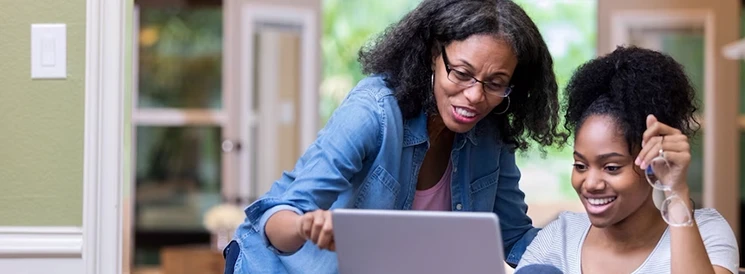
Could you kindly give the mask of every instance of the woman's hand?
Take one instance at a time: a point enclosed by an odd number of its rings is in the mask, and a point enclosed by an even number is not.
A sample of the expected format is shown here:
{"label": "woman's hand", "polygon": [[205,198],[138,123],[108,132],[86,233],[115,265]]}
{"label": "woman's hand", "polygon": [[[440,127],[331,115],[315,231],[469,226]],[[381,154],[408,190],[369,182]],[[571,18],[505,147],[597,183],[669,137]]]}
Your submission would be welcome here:
{"label": "woman's hand", "polygon": [[327,210],[318,210],[306,213],[299,218],[298,225],[298,232],[305,240],[310,240],[321,249],[326,249],[331,251],[335,251],[335,244],[333,236],[333,228],[331,212]]}
{"label": "woman's hand", "polygon": [[678,130],[658,121],[654,115],[649,115],[646,120],[647,130],[643,133],[642,148],[635,162],[641,169],[646,170],[653,160],[660,155],[660,150],[662,150],[669,165],[669,170],[665,171],[668,174],[660,174],[660,179],[662,183],[671,187],[672,192],[688,195],[687,174],[688,168],[691,160],[690,147],[687,137]]}

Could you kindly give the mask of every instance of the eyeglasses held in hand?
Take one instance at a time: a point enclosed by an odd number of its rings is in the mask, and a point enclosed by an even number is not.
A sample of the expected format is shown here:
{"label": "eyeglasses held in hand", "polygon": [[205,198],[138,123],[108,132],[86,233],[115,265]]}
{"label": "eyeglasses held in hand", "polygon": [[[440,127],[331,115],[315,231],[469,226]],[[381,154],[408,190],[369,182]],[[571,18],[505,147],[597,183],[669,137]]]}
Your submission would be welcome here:
{"label": "eyeglasses held in hand", "polygon": [[670,165],[664,156],[664,151],[660,150],[659,156],[655,157],[651,162],[645,171],[645,176],[649,184],[655,189],[661,190],[666,193],[671,193],[662,203],[659,209],[663,219],[668,225],[675,227],[693,226],[693,210],[688,206],[687,202],[681,198],[676,193],[672,192],[671,171]]}

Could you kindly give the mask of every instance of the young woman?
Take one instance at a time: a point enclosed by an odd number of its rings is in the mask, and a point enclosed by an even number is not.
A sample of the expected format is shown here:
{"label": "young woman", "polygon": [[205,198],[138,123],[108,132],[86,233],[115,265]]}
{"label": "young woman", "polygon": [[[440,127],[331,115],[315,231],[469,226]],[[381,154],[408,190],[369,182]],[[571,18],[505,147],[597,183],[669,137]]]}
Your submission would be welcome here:
{"label": "young woman", "polygon": [[558,132],[558,108],[557,87],[549,52],[536,26],[520,7],[508,0],[423,0],[420,5],[386,30],[378,39],[361,49],[359,59],[365,72],[371,75],[356,86],[333,115],[316,140],[298,161],[294,170],[284,173],[268,192],[246,209],[247,219],[239,229],[227,252],[228,270],[237,273],[334,273],[337,269],[330,209],[337,208],[464,211],[494,212],[499,214],[507,262],[515,265],[537,231],[526,213],[527,207],[518,185],[520,174],[515,162],[515,149],[526,149],[530,138],[542,146],[565,142],[567,137]]}
{"label": "young woman", "polygon": [[734,234],[725,219],[714,209],[694,209],[687,183],[687,171],[691,160],[689,139],[695,132],[697,124],[693,118],[696,107],[693,89],[681,65],[668,56],[649,50],[631,47],[619,48],[609,55],[595,59],[580,67],[568,84],[566,98],[566,128],[575,133],[574,154],[574,165],[571,182],[585,207],[586,213],[563,213],[539,233],[527,250],[518,267],[538,264],[551,265],[567,273],[738,273],[738,250]]}

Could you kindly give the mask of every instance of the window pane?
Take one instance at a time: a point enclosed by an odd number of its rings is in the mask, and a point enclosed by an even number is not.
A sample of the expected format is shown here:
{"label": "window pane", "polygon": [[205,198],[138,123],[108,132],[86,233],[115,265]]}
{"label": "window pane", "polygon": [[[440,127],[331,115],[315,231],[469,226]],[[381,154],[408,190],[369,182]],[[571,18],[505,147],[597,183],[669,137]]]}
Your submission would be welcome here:
{"label": "window pane", "polygon": [[202,225],[203,216],[209,208],[222,202],[220,189],[221,183],[221,151],[220,147],[221,127],[160,127],[138,126],[136,140],[136,184],[134,221],[135,227],[135,264],[157,264],[157,257],[153,257],[161,247],[172,245],[195,244],[209,244],[209,235]]}
{"label": "window pane", "polygon": [[166,8],[142,7],[140,16],[138,92],[137,107],[209,108],[222,108],[221,95],[222,43],[222,7],[218,6],[212,7]]}
{"label": "window pane", "polygon": [[211,206],[220,202],[221,159],[220,143],[222,130],[218,127],[153,127],[139,126],[137,130],[137,156],[136,194],[137,202],[136,223],[138,228],[154,230],[202,230],[201,216]]}

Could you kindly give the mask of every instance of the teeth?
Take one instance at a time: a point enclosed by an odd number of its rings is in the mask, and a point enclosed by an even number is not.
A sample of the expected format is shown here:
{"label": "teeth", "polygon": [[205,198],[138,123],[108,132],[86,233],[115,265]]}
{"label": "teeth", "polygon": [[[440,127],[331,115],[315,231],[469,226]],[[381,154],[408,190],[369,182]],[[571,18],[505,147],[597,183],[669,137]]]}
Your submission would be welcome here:
{"label": "teeth", "polygon": [[465,109],[461,108],[456,108],[456,113],[462,116],[470,118],[475,116],[476,114]]}
{"label": "teeth", "polygon": [[617,197],[612,197],[610,198],[605,198],[599,199],[587,198],[587,201],[592,205],[599,206],[607,204],[615,200],[616,198]]}

